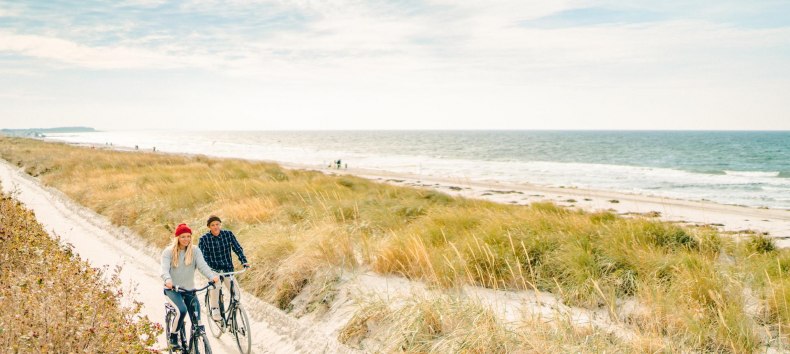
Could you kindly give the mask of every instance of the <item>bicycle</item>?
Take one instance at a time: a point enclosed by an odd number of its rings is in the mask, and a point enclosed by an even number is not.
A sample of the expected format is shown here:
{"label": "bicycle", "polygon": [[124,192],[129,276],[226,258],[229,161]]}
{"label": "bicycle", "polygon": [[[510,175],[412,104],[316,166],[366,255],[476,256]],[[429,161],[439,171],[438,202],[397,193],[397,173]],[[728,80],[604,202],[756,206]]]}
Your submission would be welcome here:
{"label": "bicycle", "polygon": [[[234,272],[218,273],[220,277],[228,276],[230,279],[230,302],[226,312],[224,308],[224,302],[223,285],[219,285],[218,301],[221,317],[218,321],[212,318],[207,320],[208,326],[215,338],[219,338],[226,330],[234,335],[238,349],[243,354],[250,354],[251,342],[250,327],[247,313],[240,301],[240,295],[237,282],[234,275],[244,273],[247,269],[243,270]],[[211,312],[208,292],[206,292],[204,304],[206,311],[210,314]]]}
{"label": "bicycle", "polygon": [[[205,330],[204,326],[199,324],[197,320],[197,315],[194,311],[190,311],[189,315],[191,323],[191,329],[188,344],[186,339],[185,326],[182,326],[179,332],[179,338],[181,346],[181,351],[194,354],[201,354],[199,353],[211,354],[211,350]],[[171,326],[175,327],[178,314],[174,305],[168,301],[165,304],[166,313],[165,320],[165,338],[169,341],[171,330]],[[176,286],[172,289],[180,293],[196,293],[205,290],[209,287],[215,284],[210,281],[205,287],[198,289],[194,289],[190,290],[182,289]],[[173,353],[174,349],[168,344],[168,352]],[[199,309],[198,306],[193,306],[194,309]],[[196,295],[193,300],[197,301]]]}

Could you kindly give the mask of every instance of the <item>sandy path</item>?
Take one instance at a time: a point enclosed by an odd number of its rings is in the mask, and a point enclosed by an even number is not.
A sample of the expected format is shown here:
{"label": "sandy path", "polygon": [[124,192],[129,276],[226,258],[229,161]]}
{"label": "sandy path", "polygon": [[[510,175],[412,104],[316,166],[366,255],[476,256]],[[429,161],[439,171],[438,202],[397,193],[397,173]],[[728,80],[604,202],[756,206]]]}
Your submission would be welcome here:
{"label": "sandy path", "polygon": [[[73,202],[58,191],[41,185],[38,181],[0,159],[0,179],[4,191],[14,193],[15,197],[35,212],[37,218],[48,232],[61,237],[61,241],[72,245],[81,258],[87,260],[95,267],[106,267],[110,270],[121,267],[120,277],[125,291],[144,304],[141,313],[156,322],[162,322],[164,298],[162,294],[162,282],[157,270],[159,262],[156,257],[161,251],[141,245],[138,238],[127,231],[114,226],[103,217]],[[251,295],[245,293],[242,298],[252,321],[253,344],[252,353],[333,353],[350,351],[334,340],[310,328],[306,328],[294,319],[268,304],[259,301]],[[238,353],[234,339],[226,333],[220,339],[210,338],[214,353]],[[164,338],[160,338],[159,346],[164,348]]]}

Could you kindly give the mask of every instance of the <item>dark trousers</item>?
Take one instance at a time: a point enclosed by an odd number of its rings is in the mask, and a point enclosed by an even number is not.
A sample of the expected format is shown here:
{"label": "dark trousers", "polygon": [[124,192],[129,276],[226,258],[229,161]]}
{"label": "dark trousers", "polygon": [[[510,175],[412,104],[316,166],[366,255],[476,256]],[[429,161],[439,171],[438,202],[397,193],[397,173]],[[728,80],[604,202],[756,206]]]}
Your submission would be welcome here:
{"label": "dark trousers", "polygon": [[174,333],[178,333],[184,324],[185,315],[188,313],[194,313],[196,318],[190,318],[193,323],[198,323],[200,319],[200,309],[198,300],[195,293],[181,293],[165,288],[164,293],[178,309],[179,315],[177,324],[175,330],[171,331]]}

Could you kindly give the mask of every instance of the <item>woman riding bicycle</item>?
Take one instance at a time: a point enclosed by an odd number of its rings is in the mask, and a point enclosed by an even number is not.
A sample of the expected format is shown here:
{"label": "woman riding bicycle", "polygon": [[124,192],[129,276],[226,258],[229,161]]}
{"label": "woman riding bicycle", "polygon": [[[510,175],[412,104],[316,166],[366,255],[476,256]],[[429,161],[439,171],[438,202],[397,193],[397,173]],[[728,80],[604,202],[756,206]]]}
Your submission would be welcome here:
{"label": "woman riding bicycle", "polygon": [[178,322],[169,339],[171,348],[178,348],[178,334],[184,323],[185,314],[191,311],[197,315],[196,320],[200,320],[200,311],[198,301],[195,295],[187,293],[183,294],[172,289],[176,286],[185,289],[193,289],[195,270],[199,270],[205,277],[211,279],[215,282],[219,282],[219,277],[210,268],[205,261],[202,253],[198,247],[192,245],[192,230],[185,224],[179,224],[175,231],[175,238],[173,244],[165,248],[162,253],[161,264],[162,271],[161,276],[165,283],[164,293],[176,307],[179,313]]}

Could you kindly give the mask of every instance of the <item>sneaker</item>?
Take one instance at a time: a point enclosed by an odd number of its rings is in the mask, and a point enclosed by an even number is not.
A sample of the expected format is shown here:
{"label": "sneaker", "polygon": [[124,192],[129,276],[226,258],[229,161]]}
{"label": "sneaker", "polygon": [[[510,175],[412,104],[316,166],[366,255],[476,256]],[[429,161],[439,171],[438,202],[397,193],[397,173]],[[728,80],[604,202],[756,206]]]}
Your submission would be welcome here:
{"label": "sneaker", "polygon": [[216,321],[221,321],[221,314],[218,307],[217,309],[216,307],[211,309],[211,315],[213,320]]}
{"label": "sneaker", "polygon": [[176,333],[171,333],[169,338],[169,342],[171,350],[176,351],[176,350],[180,350],[180,346],[178,340],[178,334]]}

